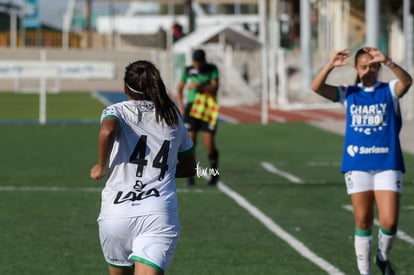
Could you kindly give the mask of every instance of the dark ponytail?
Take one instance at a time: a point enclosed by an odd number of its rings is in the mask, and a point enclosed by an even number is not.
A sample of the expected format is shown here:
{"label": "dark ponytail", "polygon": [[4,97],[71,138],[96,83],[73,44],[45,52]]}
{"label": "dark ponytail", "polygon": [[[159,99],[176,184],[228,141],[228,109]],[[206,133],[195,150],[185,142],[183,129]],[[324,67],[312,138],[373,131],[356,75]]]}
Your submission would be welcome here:
{"label": "dark ponytail", "polygon": [[133,99],[149,100],[153,102],[155,106],[156,121],[159,122],[162,120],[170,127],[174,127],[178,125],[179,120],[177,107],[167,94],[166,88],[158,70],[153,64],[147,61],[140,60],[130,64],[126,68],[124,79],[124,83],[126,84],[129,96]]}

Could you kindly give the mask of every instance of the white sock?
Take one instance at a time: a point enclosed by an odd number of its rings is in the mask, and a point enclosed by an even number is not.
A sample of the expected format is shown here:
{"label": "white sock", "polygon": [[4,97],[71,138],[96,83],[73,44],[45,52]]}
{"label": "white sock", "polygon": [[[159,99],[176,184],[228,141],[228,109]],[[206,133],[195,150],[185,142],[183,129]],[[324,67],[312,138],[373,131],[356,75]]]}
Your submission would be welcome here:
{"label": "white sock", "polygon": [[361,236],[355,235],[354,238],[354,244],[357,263],[357,264],[360,274],[370,274],[371,253],[372,243],[372,235],[370,236]]}
{"label": "white sock", "polygon": [[378,256],[379,260],[384,261],[388,261],[388,256],[391,249],[396,238],[396,233],[392,234],[392,232],[386,230],[381,227],[378,233]]}

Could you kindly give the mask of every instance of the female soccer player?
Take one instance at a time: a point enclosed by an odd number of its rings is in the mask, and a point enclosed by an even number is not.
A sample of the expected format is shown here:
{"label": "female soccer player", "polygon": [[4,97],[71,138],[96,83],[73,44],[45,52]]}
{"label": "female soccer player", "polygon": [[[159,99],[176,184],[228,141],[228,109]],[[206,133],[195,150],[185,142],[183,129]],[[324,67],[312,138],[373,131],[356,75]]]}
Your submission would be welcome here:
{"label": "female soccer player", "polygon": [[193,144],[182,122],[177,108],[168,96],[159,72],[154,65],[146,61],[138,61],[127,66],[124,78],[124,90],[129,100],[108,106],[102,113],[98,142],[98,164],[92,167],[90,175],[93,180],[103,179],[108,170],[108,177],[102,193],[101,211],[98,219],[101,247],[111,275],[131,274],[140,275],[164,274],[172,258],[178,240],[179,230],[175,177],[186,177],[195,175],[195,163]]}
{"label": "female soccer player", "polygon": [[[355,229],[354,243],[358,269],[361,274],[370,274],[370,266],[372,235],[372,229],[374,217],[374,202],[376,202],[379,214],[380,228],[378,235],[378,252],[375,259],[377,265],[381,270],[382,274],[395,274],[389,262],[389,253],[396,237],[399,212],[399,200],[402,189],[402,174],[405,170],[399,139],[399,134],[402,124],[402,119],[400,113],[399,100],[408,90],[412,83],[412,78],[408,73],[377,49],[369,47],[365,47],[356,52],[354,65],[357,75],[357,84],[348,86],[333,86],[326,83],[327,76],[334,68],[349,64],[345,60],[352,54],[347,50],[338,51],[315,77],[311,85],[312,90],[329,100],[342,102],[346,108],[346,129],[341,170],[345,175],[347,191],[350,195],[354,211]],[[386,83],[377,81],[382,62],[393,72],[397,79]]]}

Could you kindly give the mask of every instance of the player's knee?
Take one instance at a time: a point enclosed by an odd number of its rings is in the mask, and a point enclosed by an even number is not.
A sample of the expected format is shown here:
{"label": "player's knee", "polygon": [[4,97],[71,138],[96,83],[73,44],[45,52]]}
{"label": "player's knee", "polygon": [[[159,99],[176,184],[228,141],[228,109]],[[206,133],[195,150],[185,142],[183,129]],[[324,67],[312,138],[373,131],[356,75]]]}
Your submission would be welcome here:
{"label": "player's knee", "polygon": [[373,221],[366,217],[355,218],[355,224],[356,228],[360,229],[361,230],[366,230],[372,228],[372,224],[374,223],[372,222]]}
{"label": "player's knee", "polygon": [[381,227],[387,231],[391,232],[395,232],[397,229],[398,225],[397,221],[393,220],[386,220],[381,222]]}

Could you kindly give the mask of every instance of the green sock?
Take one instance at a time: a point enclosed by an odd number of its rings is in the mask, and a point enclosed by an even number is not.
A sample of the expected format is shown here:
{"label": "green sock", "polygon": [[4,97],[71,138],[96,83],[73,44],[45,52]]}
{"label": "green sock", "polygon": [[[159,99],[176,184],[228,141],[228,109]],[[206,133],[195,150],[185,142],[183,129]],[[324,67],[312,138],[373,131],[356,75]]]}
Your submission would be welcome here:
{"label": "green sock", "polygon": [[372,236],[372,231],[371,227],[370,229],[361,229],[355,228],[354,231],[354,235],[363,237]]}

